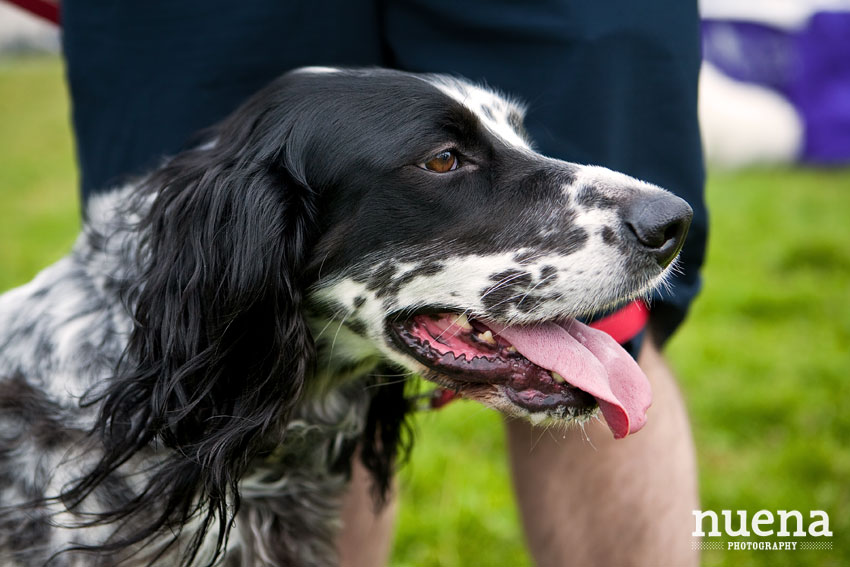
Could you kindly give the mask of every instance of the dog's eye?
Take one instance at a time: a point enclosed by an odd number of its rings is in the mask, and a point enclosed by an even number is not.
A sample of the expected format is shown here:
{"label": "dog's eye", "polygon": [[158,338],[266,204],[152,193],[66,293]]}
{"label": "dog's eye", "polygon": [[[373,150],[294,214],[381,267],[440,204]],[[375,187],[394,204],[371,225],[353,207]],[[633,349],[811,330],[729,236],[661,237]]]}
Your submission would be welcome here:
{"label": "dog's eye", "polygon": [[421,165],[424,169],[438,173],[445,173],[457,169],[459,162],[456,154],[450,150],[444,150]]}

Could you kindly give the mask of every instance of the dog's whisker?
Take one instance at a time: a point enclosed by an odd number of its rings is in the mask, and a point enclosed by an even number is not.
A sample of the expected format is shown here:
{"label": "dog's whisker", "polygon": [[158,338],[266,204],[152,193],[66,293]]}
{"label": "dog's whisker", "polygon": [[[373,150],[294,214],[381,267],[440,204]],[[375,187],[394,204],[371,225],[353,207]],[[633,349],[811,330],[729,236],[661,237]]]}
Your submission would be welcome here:
{"label": "dog's whisker", "polygon": [[[457,316],[458,320],[461,317],[468,316],[472,309],[466,308],[462,313]],[[452,325],[452,327],[448,327],[441,332],[441,333],[434,338],[438,340],[441,339],[449,328],[456,327],[456,325]],[[452,332],[452,337],[457,337],[463,329],[458,329]]]}
{"label": "dog's whisker", "polygon": [[326,261],[330,255],[330,251],[328,251],[323,258],[321,262],[317,271],[317,284],[321,283],[322,279],[322,270]]}
{"label": "dog's whisker", "polygon": [[317,341],[324,335],[324,333],[333,322],[338,319],[341,313],[345,312],[345,308],[341,308],[335,311],[333,316],[329,318],[327,322],[315,337],[314,339]]}
{"label": "dog's whisker", "polygon": [[556,278],[558,274],[555,272],[544,277],[538,282],[525,292],[522,297],[517,304],[518,305],[522,304],[524,300],[528,297],[528,295],[538,288],[541,285],[553,278]]}
{"label": "dog's whisker", "polygon": [[386,374],[374,373],[370,373],[369,376],[374,377],[408,377],[418,375],[416,371],[411,370],[406,372],[400,373]]}
{"label": "dog's whisker", "polygon": [[328,357],[328,369],[330,370],[333,358],[334,350],[338,336],[348,316],[347,312],[343,317],[343,318],[339,320],[339,324],[336,332],[333,338]]}
{"label": "dog's whisker", "polygon": [[406,375],[397,375],[399,376],[403,376],[402,379],[396,380],[378,382],[373,384],[366,385],[363,390],[367,390],[376,389],[382,387],[395,385],[407,382],[410,376],[414,376],[416,373],[411,373]]}
{"label": "dog's whisker", "polygon": [[486,292],[481,295],[482,300],[489,295],[499,290],[513,281],[519,278],[527,275],[523,272],[516,273],[504,278],[489,288]]}
{"label": "dog's whisker", "polygon": [[584,442],[589,444],[595,449],[592,443],[586,430],[586,422],[577,422],[577,427],[579,428],[582,438]]}
{"label": "dog's whisker", "polygon": [[[530,449],[530,452],[533,452],[539,444],[543,437],[545,436],[546,432],[545,428],[536,427],[532,428],[532,441]],[[533,432],[538,429],[540,429],[540,432],[536,439],[534,439],[534,434]]]}

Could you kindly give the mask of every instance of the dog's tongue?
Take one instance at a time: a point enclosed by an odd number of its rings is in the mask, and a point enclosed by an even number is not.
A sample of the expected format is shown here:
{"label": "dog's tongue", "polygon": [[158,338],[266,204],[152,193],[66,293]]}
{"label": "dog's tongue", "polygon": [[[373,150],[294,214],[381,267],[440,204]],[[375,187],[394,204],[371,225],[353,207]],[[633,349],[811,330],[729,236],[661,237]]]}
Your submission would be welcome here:
{"label": "dog's tongue", "polygon": [[651,403],[651,388],[646,376],[633,359],[618,343],[605,332],[595,329],[574,320],[562,324],[548,323],[532,326],[513,326],[505,327],[495,324],[491,325],[492,330],[508,341],[524,356],[536,365],[559,374],[570,384],[588,393],[596,398],[607,424],[616,438],[621,438],[642,428],[646,420],[646,412]]}

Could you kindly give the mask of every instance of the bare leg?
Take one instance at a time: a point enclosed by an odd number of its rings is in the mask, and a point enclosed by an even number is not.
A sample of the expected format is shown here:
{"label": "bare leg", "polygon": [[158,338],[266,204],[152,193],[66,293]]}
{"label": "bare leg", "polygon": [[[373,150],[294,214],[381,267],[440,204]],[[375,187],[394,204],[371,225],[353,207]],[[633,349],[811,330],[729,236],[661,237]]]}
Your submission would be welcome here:
{"label": "bare leg", "polygon": [[605,425],[594,421],[585,428],[592,444],[577,430],[546,433],[524,422],[512,421],[506,424],[514,484],[530,551],[539,567],[588,566],[693,566],[698,564],[698,553],[691,550],[692,510],[698,508],[695,455],[687,414],[673,375],[657,347],[647,338],[638,360],[652,383],[654,398],[647,425],[633,437],[615,441]]}
{"label": "bare leg", "polygon": [[353,467],[352,479],[347,493],[343,501],[342,516],[342,528],[338,537],[338,545],[341,567],[378,567],[386,565],[390,554],[396,509],[396,501],[394,495],[390,495],[386,506],[376,513],[371,494],[371,480],[368,472],[356,457]]}

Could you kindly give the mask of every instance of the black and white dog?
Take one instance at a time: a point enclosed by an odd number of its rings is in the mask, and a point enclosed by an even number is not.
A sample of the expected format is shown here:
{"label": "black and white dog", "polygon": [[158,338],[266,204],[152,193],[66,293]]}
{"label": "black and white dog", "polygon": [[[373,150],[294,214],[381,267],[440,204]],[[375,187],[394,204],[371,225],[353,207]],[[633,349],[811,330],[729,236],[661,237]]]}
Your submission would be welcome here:
{"label": "black and white dog", "polygon": [[70,255],[44,270],[31,283],[0,296],[0,564],[5,566],[178,565],[333,565],[338,508],[356,446],[379,491],[387,490],[408,406],[399,375],[414,373],[507,414],[539,421],[584,422],[599,408],[616,437],[641,427],[650,400],[647,380],[616,342],[574,320],[639,296],[661,284],[681,246],[692,214],[686,202],[656,187],[605,169],[562,162],[535,153],[522,130],[523,108],[489,91],[454,78],[387,71],[313,68],[290,72],[263,90],[212,131],[206,143],[176,156],[141,181],[92,200],[84,229]]}

